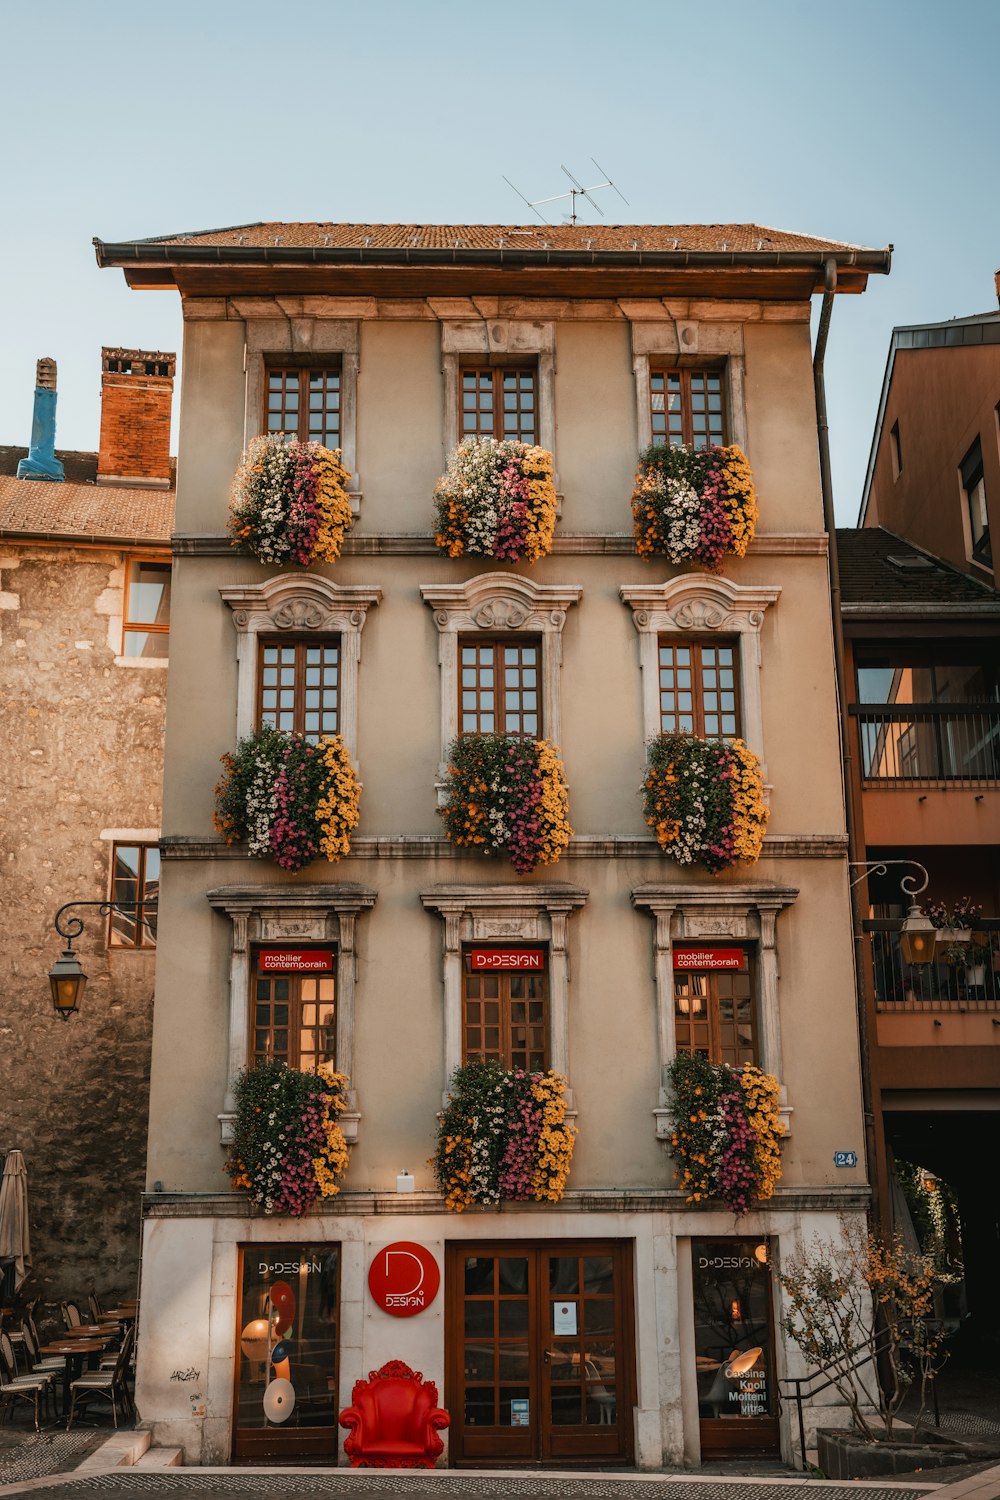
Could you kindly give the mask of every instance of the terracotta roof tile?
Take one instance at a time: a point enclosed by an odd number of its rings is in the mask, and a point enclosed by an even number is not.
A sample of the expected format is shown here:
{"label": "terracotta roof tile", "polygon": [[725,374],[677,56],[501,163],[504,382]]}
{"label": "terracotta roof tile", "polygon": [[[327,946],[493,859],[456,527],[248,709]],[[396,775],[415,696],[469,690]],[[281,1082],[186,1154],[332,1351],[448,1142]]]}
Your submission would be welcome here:
{"label": "terracotta roof tile", "polygon": [[64,537],[68,540],[121,542],[168,546],[173,526],[175,496],[172,490],[121,487],[81,483],[18,479],[9,475],[0,475],[0,537]]}
{"label": "terracotta roof tile", "polygon": [[752,224],[672,225],[597,225],[367,224],[263,222],[211,230],[149,238],[138,244],[267,247],[405,249],[513,249],[519,247],[530,250],[657,251],[838,251],[862,248],[851,244]]}

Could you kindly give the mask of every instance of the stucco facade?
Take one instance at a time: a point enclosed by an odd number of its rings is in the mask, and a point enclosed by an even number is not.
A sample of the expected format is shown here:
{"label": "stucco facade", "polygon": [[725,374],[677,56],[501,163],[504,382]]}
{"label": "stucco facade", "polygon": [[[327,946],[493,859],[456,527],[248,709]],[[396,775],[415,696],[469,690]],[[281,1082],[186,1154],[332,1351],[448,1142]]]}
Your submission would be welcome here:
{"label": "stucco facade", "polygon": [[[643,299],[618,297],[595,269],[590,292],[497,294],[493,272],[469,270],[466,292],[405,291],[391,266],[366,272],[386,293],[358,295],[333,267],[322,292],[283,289],[287,268],[256,267],[254,288],[185,288],[184,245],[166,249],[184,297],[185,333],[157,981],[137,1404],[158,1440],[183,1444],[189,1461],[224,1462],[233,1450],[241,1247],[276,1246],[339,1246],[338,1405],[346,1405],[353,1381],[389,1358],[402,1358],[437,1381],[445,1404],[458,1402],[447,1328],[449,1249],[460,1242],[521,1247],[617,1245],[630,1268],[619,1406],[630,1408],[619,1459],[646,1468],[699,1461],[699,1411],[691,1285],[693,1240],[766,1241],[772,1264],[809,1234],[836,1235],[839,1215],[863,1215],[867,1198],[827,565],[810,375],[809,296],[823,263],[780,296],[764,271],[713,297],[712,272],[675,273],[666,298],[650,270]],[[212,828],[213,784],[247,714],[247,613],[269,611],[274,590],[352,638],[357,675],[355,741],[363,811],[349,858],[288,875],[223,844]],[[567,1074],[579,1136],[564,1201],[446,1214],[427,1163],[451,1069],[462,1060],[458,989],[463,949],[471,942],[543,944],[548,961],[550,1058]],[[339,987],[338,1066],[350,1056],[352,1157],[343,1193],[300,1220],[253,1217],[222,1175],[234,1076],[249,1058],[250,955],[261,941],[332,945]],[[672,942],[742,943],[753,956],[759,1061],[778,1076],[788,1133],[777,1195],[738,1224],[721,1207],[692,1208],[675,1187],[663,1070],[673,1052]],[[560,863],[525,876],[449,845],[436,812],[454,679],[449,635],[485,629],[533,631],[543,643],[546,734],[556,728],[569,784],[573,840]],[[639,794],[651,724],[650,641],[681,628],[738,643],[746,731],[764,765],[771,813],[762,859],[714,877],[666,858],[644,822]],[[305,570],[268,567],[232,549],[225,534],[229,485],[245,441],[259,430],[266,355],[292,360],[320,350],[340,353],[357,522],[336,565]],[[537,362],[541,428],[550,432],[561,508],[552,553],[533,566],[443,556],[434,545],[431,494],[454,434],[455,373],[470,351],[516,351]],[[634,555],[629,504],[637,452],[648,438],[650,354],[680,367],[696,356],[725,371],[731,424],[746,446],[761,503],[759,532],[745,560],[727,559],[722,578]],[[375,1251],[395,1240],[417,1241],[437,1257],[446,1285],[421,1317],[393,1319],[372,1302],[364,1280]],[[100,253],[141,282],[142,251]],[[776,1375],[797,1373],[793,1355],[775,1338]],[[412,1196],[394,1191],[401,1169],[417,1179]],[[835,1168],[834,1152],[855,1150],[857,1167]]]}

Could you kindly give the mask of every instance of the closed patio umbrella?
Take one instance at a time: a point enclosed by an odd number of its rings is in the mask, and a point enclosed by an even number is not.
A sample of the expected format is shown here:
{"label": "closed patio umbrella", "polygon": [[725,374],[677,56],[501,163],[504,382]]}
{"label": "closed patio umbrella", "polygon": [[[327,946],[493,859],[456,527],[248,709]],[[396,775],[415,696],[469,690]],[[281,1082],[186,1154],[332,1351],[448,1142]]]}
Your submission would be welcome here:
{"label": "closed patio umbrella", "polygon": [[0,1262],[14,1261],[14,1287],[15,1293],[27,1276],[31,1261],[28,1214],[27,1175],[23,1154],[18,1150],[13,1150],[8,1154],[0,1184]]}

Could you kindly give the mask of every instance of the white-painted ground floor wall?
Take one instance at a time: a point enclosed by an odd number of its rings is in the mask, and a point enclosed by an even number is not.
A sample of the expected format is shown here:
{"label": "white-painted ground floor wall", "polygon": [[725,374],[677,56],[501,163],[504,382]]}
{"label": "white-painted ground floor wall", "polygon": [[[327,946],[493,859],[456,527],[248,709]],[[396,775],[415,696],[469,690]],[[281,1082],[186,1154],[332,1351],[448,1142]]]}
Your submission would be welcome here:
{"label": "white-painted ground floor wall", "polygon": [[[711,1238],[768,1239],[772,1268],[812,1238],[839,1239],[840,1219],[863,1218],[863,1198],[855,1191],[841,1196],[827,1191],[779,1194],[767,1208],[739,1220],[721,1211],[690,1212],[679,1195],[629,1195],[641,1208],[600,1209],[600,1193],[571,1194],[559,1207],[508,1204],[501,1210],[446,1214],[435,1196],[414,1194],[403,1211],[395,1196],[345,1194],[332,1213],[311,1213],[301,1219],[246,1216],[244,1200],[233,1195],[159,1195],[148,1198],[144,1230],[136,1395],[140,1419],[158,1444],[183,1446],[187,1464],[226,1464],[232,1456],[234,1394],[239,1346],[237,1324],[240,1247],[268,1244],[339,1246],[340,1272],[338,1411],[349,1403],[353,1383],[391,1359],[400,1359],[436,1382],[445,1405],[445,1246],[454,1241],[625,1242],[632,1248],[635,1356],[634,1465],[647,1470],[698,1465],[700,1457],[691,1241]],[[380,1249],[399,1240],[416,1241],[435,1256],[443,1285],[433,1304],[416,1316],[398,1319],[379,1307],[368,1292],[368,1268]],[[796,1349],[781,1335],[781,1288],[772,1278],[776,1379],[806,1374]],[[822,1404],[807,1411],[807,1443],[816,1425],[844,1425],[845,1413],[831,1389]],[[799,1441],[794,1407],[787,1405],[780,1414],[781,1455],[791,1462]]]}

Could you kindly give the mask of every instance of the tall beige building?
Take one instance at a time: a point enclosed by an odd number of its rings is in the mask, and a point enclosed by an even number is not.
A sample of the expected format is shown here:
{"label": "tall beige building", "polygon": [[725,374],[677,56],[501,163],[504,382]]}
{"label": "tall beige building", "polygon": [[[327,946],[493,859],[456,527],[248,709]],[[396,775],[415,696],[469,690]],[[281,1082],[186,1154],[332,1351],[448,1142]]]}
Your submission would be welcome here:
{"label": "tall beige building", "polygon": [[[888,254],[749,226],[514,227],[264,224],[97,248],[135,287],[179,290],[185,327],[138,1399],[158,1441],[183,1443],[189,1462],[338,1453],[336,1415],[366,1372],[399,1358],[435,1380],[450,1415],[447,1462],[662,1466],[725,1452],[792,1452],[795,1435],[776,1403],[776,1382],[799,1369],[782,1339],[776,1266],[802,1239],[866,1211],[866,1181],[830,607],[808,319],[814,292],[861,292]],[[361,821],[348,858],[289,874],[221,841],[211,821],[220,758],[268,715],[270,674],[284,665],[291,713],[312,685],[362,779]],[[564,1198],[448,1213],[428,1163],[453,1070],[478,1054],[564,1073],[579,1138]],[[761,858],[714,876],[663,853],[642,816],[645,741],[669,727],[700,729],[714,661],[734,676],[738,732],[762,763],[770,818]],[[239,1071],[261,1056],[302,1064],[322,1053],[351,1078],[345,1190],[298,1219],[253,1213],[222,1172]],[[467,727],[468,690],[481,728],[510,729],[515,719],[562,747],[574,835],[561,861],[526,874],[448,843],[438,813],[450,742]],[[740,1220],[717,1202],[690,1204],[676,1185],[666,1071],[677,1050],[758,1063],[777,1078],[787,1131],[777,1192]],[[629,511],[637,456],[654,438],[739,443],[752,465],[761,509],[756,541],[718,574],[636,556]],[[343,452],[356,520],[339,562],[306,568],[260,564],[226,535],[229,488],[246,441],[269,427],[316,438]],[[432,493],[452,448],[466,434],[522,437],[552,452],[560,507],[551,552],[533,565],[445,555],[435,544]],[[296,1405],[285,1422],[264,1417],[268,1356],[253,1331],[276,1279],[288,1282],[297,1309],[282,1352]],[[418,1256],[427,1296],[417,1316],[396,1317],[372,1297],[368,1277],[391,1250]],[[670,701],[671,671],[687,663],[695,706]],[[505,674],[503,703],[487,723],[484,671]]]}

